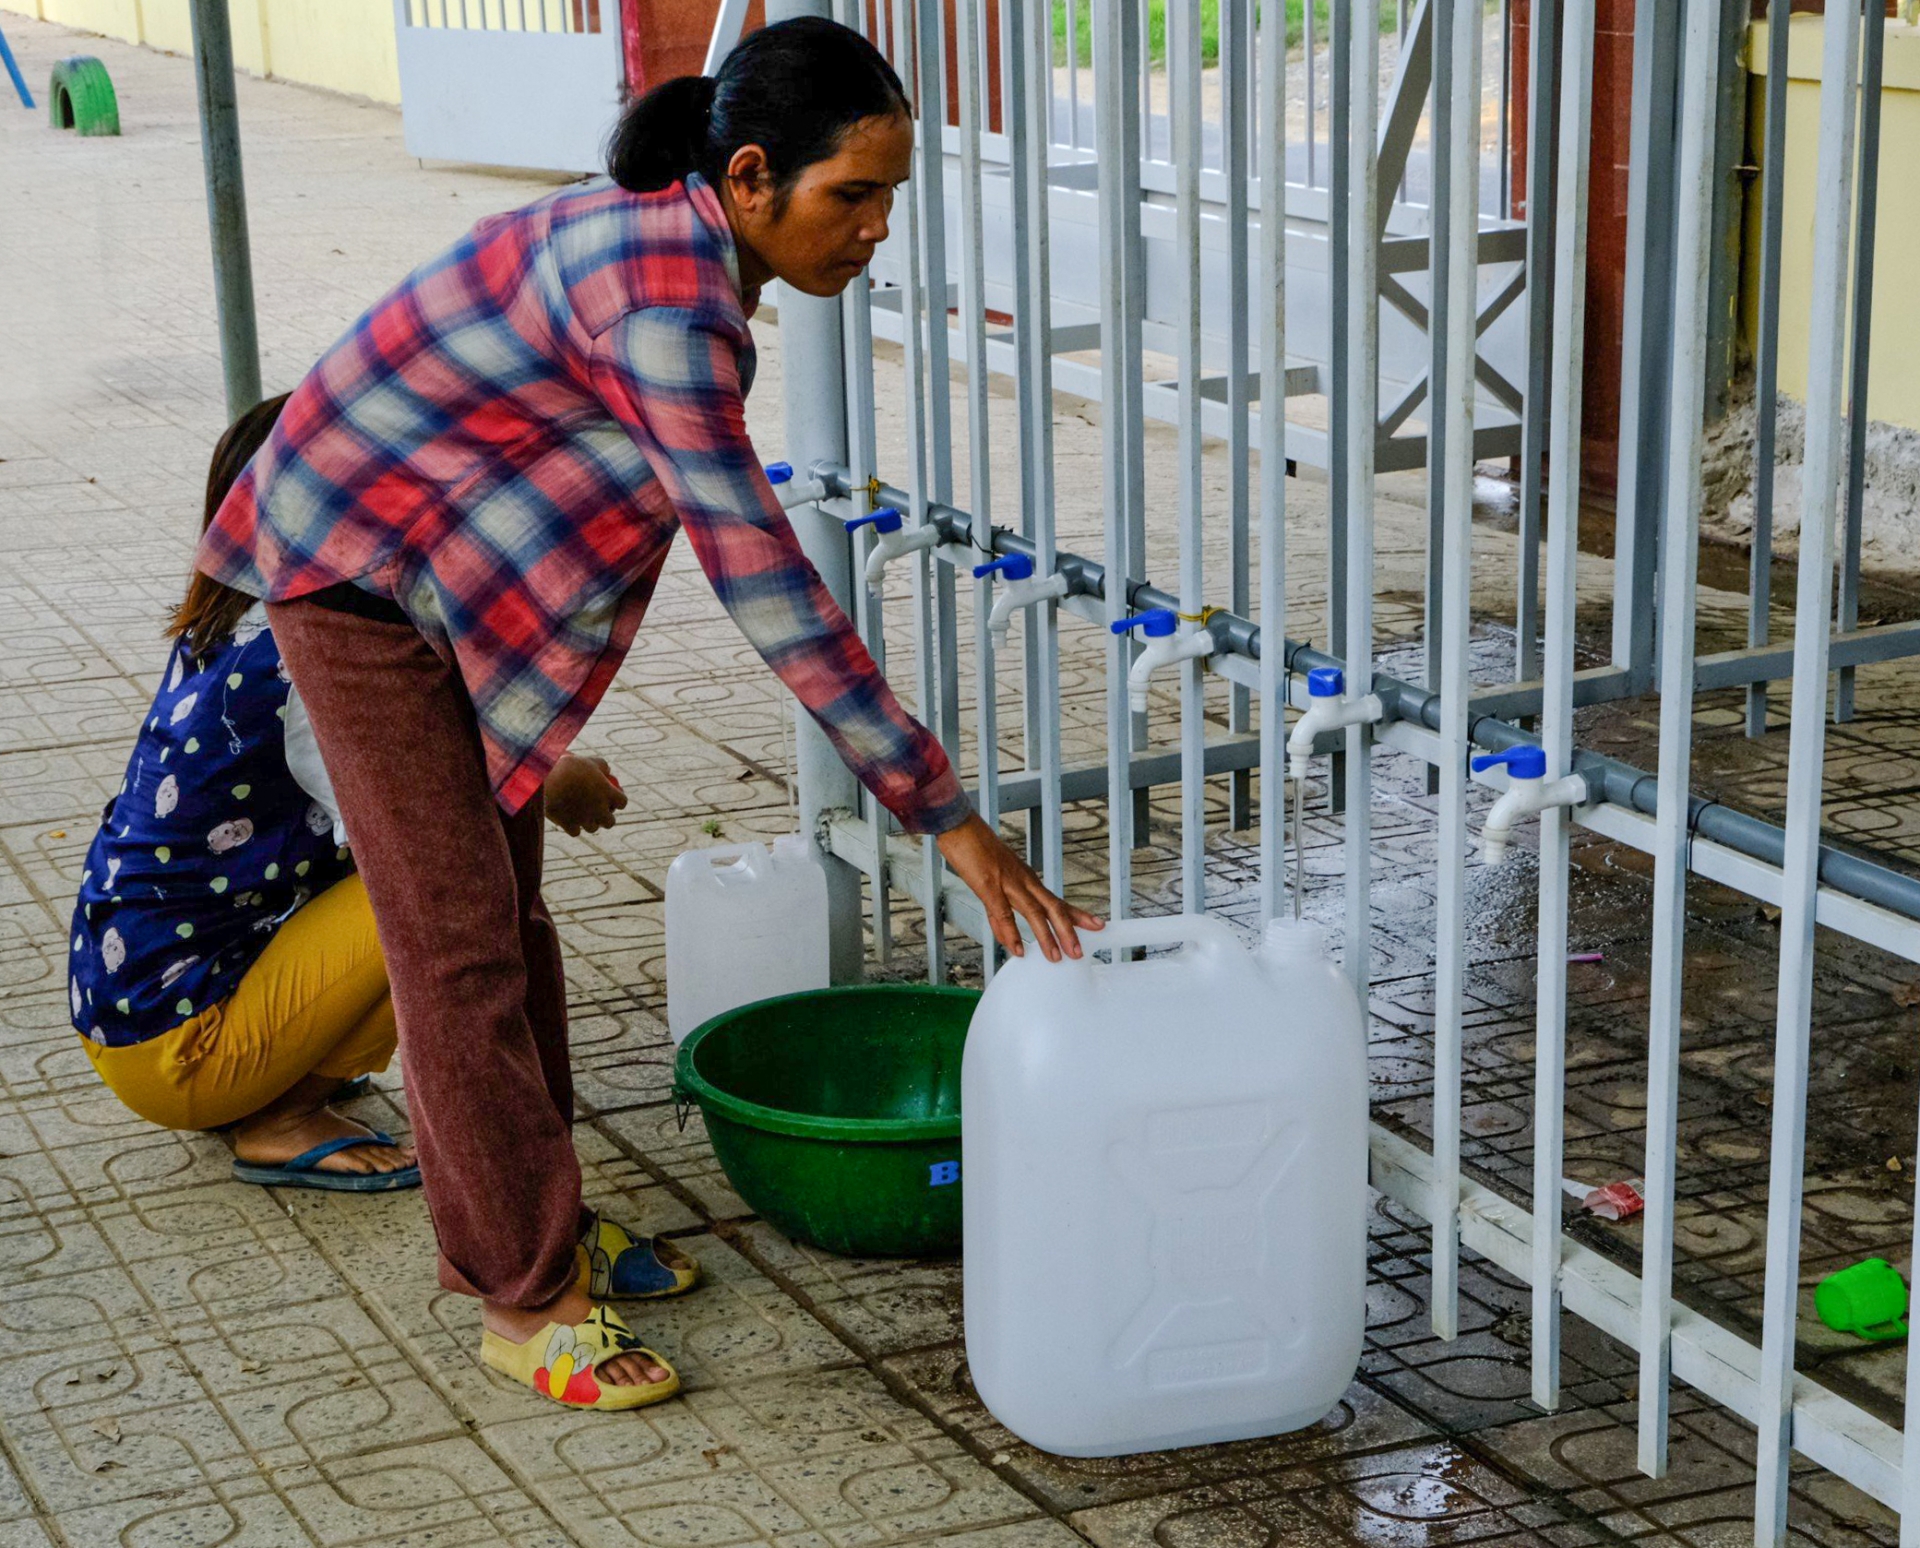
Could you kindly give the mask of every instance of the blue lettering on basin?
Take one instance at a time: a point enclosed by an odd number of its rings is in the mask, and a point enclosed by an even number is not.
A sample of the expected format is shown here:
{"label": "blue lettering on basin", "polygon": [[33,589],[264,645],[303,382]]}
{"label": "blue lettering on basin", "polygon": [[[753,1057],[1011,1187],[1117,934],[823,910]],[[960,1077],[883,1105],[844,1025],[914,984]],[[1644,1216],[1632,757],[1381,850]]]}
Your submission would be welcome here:
{"label": "blue lettering on basin", "polygon": [[957,1184],[960,1179],[960,1163],[956,1161],[944,1161],[930,1165],[929,1186],[937,1188]]}

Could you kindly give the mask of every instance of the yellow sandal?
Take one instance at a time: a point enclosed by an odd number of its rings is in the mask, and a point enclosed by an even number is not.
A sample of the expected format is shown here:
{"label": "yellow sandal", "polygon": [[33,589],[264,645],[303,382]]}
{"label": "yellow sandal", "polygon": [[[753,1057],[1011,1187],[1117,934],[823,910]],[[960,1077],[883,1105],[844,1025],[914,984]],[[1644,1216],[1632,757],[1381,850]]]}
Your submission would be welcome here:
{"label": "yellow sandal", "polygon": [[577,1287],[596,1300],[617,1299],[656,1300],[681,1295],[692,1289],[699,1279],[699,1264],[663,1238],[639,1236],[597,1214],[577,1250]]}
{"label": "yellow sandal", "polygon": [[[597,1305],[584,1322],[573,1325],[550,1323],[521,1344],[483,1329],[482,1358],[486,1365],[566,1406],[602,1410],[627,1410],[655,1404],[679,1392],[679,1376],[665,1360],[644,1345],[612,1309]],[[601,1384],[594,1368],[604,1360],[631,1353],[638,1354],[669,1373],[664,1381],[641,1385]]]}

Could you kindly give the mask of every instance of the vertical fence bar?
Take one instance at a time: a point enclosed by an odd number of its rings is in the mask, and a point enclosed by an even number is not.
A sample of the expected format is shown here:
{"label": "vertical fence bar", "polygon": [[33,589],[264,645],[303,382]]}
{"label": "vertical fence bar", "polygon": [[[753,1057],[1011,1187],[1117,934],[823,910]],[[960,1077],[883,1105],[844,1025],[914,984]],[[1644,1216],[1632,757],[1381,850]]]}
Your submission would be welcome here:
{"label": "vertical fence bar", "polygon": [[[1008,0],[1011,29],[1008,92],[1012,146],[1011,187],[1014,204],[1015,320],[1023,529],[1036,543],[1036,573],[1051,576],[1055,563],[1049,247],[1048,117],[1051,101],[1051,7],[1046,0]],[[1063,854],[1057,602],[1050,600],[1025,609],[1029,669],[1028,760],[1041,774],[1039,869],[1048,886],[1062,888]]]}
{"label": "vertical fence bar", "polygon": [[1316,64],[1316,11],[1319,0],[1303,0],[1302,32],[1303,40],[1305,120],[1307,133],[1305,182],[1308,188],[1318,187],[1317,166],[1318,138],[1318,88]]}
{"label": "vertical fence bar", "polygon": [[[1351,233],[1348,216],[1350,196],[1352,133],[1351,12],[1357,0],[1329,0],[1329,107],[1327,217],[1329,351],[1325,383],[1328,408],[1327,581],[1328,593],[1326,623],[1329,641],[1344,642],[1346,631],[1348,540],[1347,515],[1351,500],[1348,459],[1343,452],[1349,442],[1352,353],[1349,342],[1352,310]],[[1344,751],[1334,754],[1328,785],[1328,809],[1338,811],[1344,803]],[[1354,667],[1348,673],[1359,691]]]}
{"label": "vertical fence bar", "polygon": [[[1251,612],[1251,523],[1249,339],[1242,321],[1250,316],[1248,199],[1250,104],[1245,60],[1253,55],[1255,0],[1220,0],[1219,24],[1222,100],[1222,170],[1226,186],[1225,224],[1229,251],[1227,354],[1229,568],[1231,609],[1242,618]],[[1241,831],[1252,825],[1252,770],[1240,770],[1229,776],[1229,830]],[[1228,731],[1242,737],[1251,729],[1251,692],[1237,683],[1229,690]]]}
{"label": "vertical fence bar", "polygon": [[1155,157],[1154,123],[1152,97],[1151,0],[1131,0],[1136,7],[1139,60],[1139,94],[1143,141],[1142,155],[1148,159]]}
{"label": "vertical fence bar", "polygon": [[1625,294],[1639,301],[1625,310],[1622,349],[1622,385],[1616,505],[1612,663],[1627,669],[1635,692],[1650,692],[1654,685],[1659,498],[1658,470],[1663,466],[1667,383],[1659,346],[1670,335],[1673,205],[1672,134],[1678,46],[1674,32],[1679,6],[1644,5],[1635,7]]}
{"label": "vertical fence bar", "polygon": [[231,42],[231,22],[224,0],[193,0],[191,20],[205,181],[228,418],[233,419],[261,401],[259,350]]}
{"label": "vertical fence bar", "polygon": [[[1854,257],[1846,488],[1837,631],[1848,634],[1858,627],[1864,515],[1864,466],[1868,411],[1880,148],[1880,129],[1886,19],[1884,6],[1868,0],[1863,34],[1859,123],[1857,236]],[[1834,721],[1845,724],[1855,717],[1855,668],[1840,668],[1834,703]]]}
{"label": "vertical fence bar", "polygon": [[[863,484],[878,473],[872,322],[872,288],[864,276],[849,290],[842,304],[842,334],[844,354],[844,432],[847,461],[857,483]],[[876,838],[868,880],[870,920],[876,962],[883,967],[890,965],[892,953],[891,896],[884,838],[892,818],[865,788],[856,785],[853,803],[873,826]],[[872,540],[870,533],[852,542],[852,594],[850,611],[874,661],[884,670],[887,656],[882,606],[864,582],[864,565]],[[857,0],[849,0],[842,20],[849,25],[858,24]],[[866,509],[872,510],[873,500],[866,498]]]}
{"label": "vertical fence bar", "polygon": [[[1136,524],[1144,521],[1142,302],[1133,254],[1138,250],[1142,124],[1134,77],[1145,74],[1141,32],[1116,5],[1093,5],[1096,140],[1102,148],[1098,174],[1102,308],[1103,455],[1107,484],[1104,538],[1105,571],[1121,583],[1107,585],[1107,621],[1116,622],[1129,614],[1125,581],[1137,575],[1143,561],[1132,540]],[[1131,914],[1131,868],[1135,834],[1131,768],[1134,725],[1126,682],[1132,658],[1131,636],[1109,635],[1107,655],[1109,915],[1117,921]]]}
{"label": "vertical fence bar", "polygon": [[1078,9],[1076,0],[1065,0],[1066,59],[1068,82],[1069,116],[1068,145],[1077,150],[1080,146],[1078,109],[1080,97],[1079,85],[1078,38]]}
{"label": "vertical fence bar", "polygon": [[[1287,674],[1283,658],[1286,633],[1286,255],[1287,153],[1286,108],[1287,17],[1284,5],[1272,5],[1257,22],[1261,65],[1254,117],[1257,126],[1260,229],[1256,316],[1260,339],[1260,622],[1264,644],[1260,664],[1260,799],[1262,924],[1280,916],[1285,895],[1286,803],[1285,764]],[[1291,887],[1303,890],[1305,877],[1294,876]]]}
{"label": "vertical fence bar", "polygon": [[[1424,683],[1429,690],[1438,693],[1441,682],[1440,639],[1442,582],[1446,533],[1446,426],[1448,330],[1450,321],[1449,270],[1451,255],[1452,82],[1454,65],[1452,43],[1455,9],[1449,4],[1434,3],[1431,8],[1433,62],[1430,104],[1428,271],[1429,285],[1427,435],[1427,544],[1423,615]],[[1428,792],[1438,793],[1438,768],[1429,771]]]}
{"label": "vertical fence bar", "polygon": [[[1373,546],[1379,352],[1378,250],[1378,158],[1379,36],[1377,0],[1350,0],[1349,168],[1351,181],[1345,215],[1350,235],[1347,257],[1352,277],[1347,293],[1349,367],[1345,445],[1333,444],[1333,455],[1345,466],[1347,503],[1344,513],[1344,653],[1352,693],[1369,693],[1373,671]],[[1368,1002],[1370,937],[1371,729],[1354,723],[1345,735],[1345,968],[1364,1004]]]}
{"label": "vertical fence bar", "polygon": [[[1515,681],[1530,681],[1541,675],[1538,641],[1543,452],[1547,436],[1549,367],[1554,348],[1555,158],[1560,5],[1555,0],[1535,1],[1529,14],[1529,113],[1526,155],[1527,245],[1526,261],[1528,368],[1523,410],[1519,478],[1519,558],[1517,584]],[[1503,64],[1502,123],[1506,121],[1511,78]],[[1503,30],[1503,53],[1511,52]],[[1501,213],[1511,214],[1510,200]]]}
{"label": "vertical fence bar", "polygon": [[[1789,0],[1769,0],[1760,242],[1754,376],[1756,404],[1755,455],[1747,641],[1749,647],[1765,646],[1770,638],[1771,577],[1777,423],[1777,399],[1787,111],[1789,20]],[[1766,732],[1768,682],[1751,683],[1746,690],[1746,733],[1757,738]]]}
{"label": "vertical fence bar", "polygon": [[[899,31],[918,114],[913,183],[907,202],[908,290],[903,311],[903,340],[909,361],[907,417],[910,463],[919,480],[912,486],[914,526],[925,524],[929,499],[951,502],[952,460],[943,170],[944,79],[939,51],[944,25],[935,0],[911,0],[900,7]],[[913,556],[913,587],[918,634],[916,651],[921,714],[953,758],[958,756],[957,662],[952,569],[922,551]],[[946,981],[940,856],[934,839],[922,839],[928,979],[936,984]]]}
{"label": "vertical fence bar", "polygon": [[1861,8],[1846,3],[1827,9],[1822,73],[1803,483],[1803,513],[1797,583],[1779,969],[1764,1304],[1757,1423],[1755,1541],[1762,1546],[1785,1543],[1790,1462],[1815,926],[1833,576],[1833,529],[1838,485],[1845,458],[1847,255],[1853,211]]}
{"label": "vertical fence bar", "polygon": [[[1496,110],[1496,218],[1505,219],[1511,216],[1510,109],[1512,81],[1512,55],[1511,42],[1512,20],[1511,0],[1499,0],[1496,46],[1499,52],[1498,96]],[[1531,20],[1538,27],[1540,11],[1552,8],[1550,4],[1533,6]]]}
{"label": "vertical fence bar", "polygon": [[[1030,476],[1025,457],[1028,433],[1026,405],[1032,393],[1031,354],[1022,341],[1030,294],[1025,279],[1029,265],[1027,219],[1032,203],[1025,191],[1031,160],[1028,147],[1036,132],[1028,103],[1029,62],[1023,57],[1020,4],[1043,3],[1039,0],[999,0],[1003,115],[1008,161],[1010,210],[1013,232],[1011,269],[1015,316],[1015,392],[1018,424],[1017,443],[1021,448],[1021,529],[1024,537],[1035,538]],[[1025,769],[1035,768],[1042,742],[1039,619],[1034,609],[1023,609],[1018,622],[1022,640],[1022,752]],[[1038,869],[1043,863],[1043,824],[1037,808],[1026,812],[1026,860]],[[1044,146],[1047,136],[1043,119],[1039,136]]]}
{"label": "vertical fence bar", "polygon": [[[1557,780],[1571,773],[1578,524],[1580,515],[1587,221],[1596,0],[1567,0],[1559,70],[1559,130],[1554,291],[1563,300],[1552,348],[1546,591],[1546,649],[1541,739],[1548,761],[1547,778]],[[1556,805],[1541,816],[1536,1007],[1531,1350],[1532,1397],[1548,1412],[1558,1408],[1561,1311],[1561,1181],[1563,1164],[1570,814]],[[1530,207],[1543,196],[1529,176]]]}
{"label": "vertical fence bar", "polygon": [[1450,196],[1445,398],[1433,406],[1445,418],[1444,553],[1442,571],[1439,835],[1436,916],[1434,1151],[1435,1194],[1432,1215],[1432,1318],[1436,1334],[1451,1339],[1458,1331],[1460,1120],[1464,1002],[1466,799],[1470,675],[1475,318],[1480,160],[1481,44],[1483,30],[1478,0],[1443,0],[1452,14],[1448,30],[1454,92],[1444,107],[1449,114]]}
{"label": "vertical fence bar", "polygon": [[[919,184],[925,142],[923,117],[915,138],[914,177],[904,202],[903,283],[901,297],[901,326],[905,484],[909,497],[908,521],[916,526],[927,518],[927,466],[930,438],[923,316],[924,305]],[[914,555],[911,587],[915,628],[915,664],[920,716],[930,724],[935,718],[931,639],[933,619],[921,555]],[[895,67],[912,97],[918,91],[914,67],[916,45],[915,0],[892,0],[890,11]],[[930,969],[938,956],[936,907],[931,890],[921,898]],[[875,632],[884,638],[884,607],[877,595],[872,595]],[[876,844],[877,855],[885,844]]]}
{"label": "vertical fence bar", "polygon": [[[1169,0],[1169,77],[1176,197],[1175,251],[1178,390],[1177,425],[1178,450],[1179,594],[1183,633],[1202,627],[1196,622],[1205,604],[1201,406],[1201,281],[1200,258],[1201,49],[1199,0]],[[1191,914],[1205,910],[1204,668],[1198,659],[1181,663],[1180,710],[1183,908]]]}
{"label": "vertical fence bar", "polygon": [[[784,285],[779,296],[787,457],[800,469],[818,461],[843,462],[849,460],[845,382],[870,372],[871,354],[851,357],[852,372],[843,353],[841,300],[806,296]],[[811,716],[799,716],[796,737],[796,774],[801,832],[814,835],[827,812],[858,807],[861,787]],[[827,873],[832,977],[835,983],[859,982],[864,966],[858,870],[822,850],[817,854]],[[836,602],[850,610],[855,595],[850,545],[840,524],[809,505],[791,513],[801,545]],[[826,0],[767,0],[768,23],[802,15],[828,15]]]}
{"label": "vertical fence bar", "polygon": [[[969,448],[969,499],[977,559],[989,558],[992,528],[990,406],[990,373],[987,364],[984,239],[984,206],[980,140],[984,129],[982,59],[986,29],[980,0],[957,0],[956,43],[958,58],[962,220],[960,302],[966,359]],[[999,768],[996,662],[989,622],[992,597],[990,579],[973,581],[978,787],[977,809],[985,824],[999,830]],[[997,950],[990,940],[982,944],[982,978],[990,983],[997,964]]]}
{"label": "vertical fence bar", "polygon": [[1719,0],[1685,0],[1679,152],[1676,185],[1675,280],[1671,329],[1660,582],[1660,715],[1650,1007],[1645,1226],[1642,1258],[1638,1450],[1641,1469],[1654,1477],[1665,1475],[1669,1421],[1677,1103],[1686,921],[1695,620],[1714,171],[1714,115],[1718,75]]}

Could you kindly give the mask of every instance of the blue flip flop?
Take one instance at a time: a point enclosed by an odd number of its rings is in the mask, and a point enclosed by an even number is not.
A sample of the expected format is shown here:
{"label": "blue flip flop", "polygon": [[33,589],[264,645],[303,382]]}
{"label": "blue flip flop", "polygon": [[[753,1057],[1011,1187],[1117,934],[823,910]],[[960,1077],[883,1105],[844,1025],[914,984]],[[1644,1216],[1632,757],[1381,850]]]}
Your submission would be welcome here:
{"label": "blue flip flop", "polygon": [[232,1169],[235,1180],[251,1184],[349,1192],[393,1191],[421,1186],[421,1174],[417,1164],[384,1173],[349,1173],[319,1170],[319,1162],[348,1149],[374,1145],[393,1146],[397,1143],[390,1135],[375,1130],[367,1134],[343,1136],[314,1147],[282,1164],[249,1163],[236,1159]]}

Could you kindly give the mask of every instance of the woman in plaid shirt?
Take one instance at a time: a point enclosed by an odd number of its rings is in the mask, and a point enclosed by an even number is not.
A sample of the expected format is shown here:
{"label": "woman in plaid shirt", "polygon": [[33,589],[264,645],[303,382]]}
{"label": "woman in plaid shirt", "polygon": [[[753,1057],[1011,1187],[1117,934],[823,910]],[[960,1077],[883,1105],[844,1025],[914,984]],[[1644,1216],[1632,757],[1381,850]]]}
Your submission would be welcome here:
{"label": "woman in plaid shirt", "polygon": [[309,373],[202,541],[201,572],[260,598],[312,722],[375,914],[392,986],[411,1117],[446,1288],[483,1298],[483,1359],[561,1402],[631,1408],[674,1392],[677,1376],[596,1299],[640,1286],[622,1264],[653,1262],[653,1246],[584,1210],[573,1144],[564,983],[554,927],[541,901],[541,782],[603,695],[633,639],[674,534],[681,527],[735,622],[825,730],[849,765],[909,832],[934,834],[950,868],[982,898],[1001,944],[1018,955],[1023,916],[1048,959],[1080,954],[1074,932],[1098,923],[1054,897],[971,810],[940,745],[900,707],[799,547],[746,435],[743,402],[756,361],[747,321],[769,279],[821,297],[844,291],[885,237],[894,190],[908,176],[913,129],[900,81],[866,40],[825,20],[803,19],[751,34],[713,77],[670,81],[628,108],[610,150],[610,175],[490,219],[372,308]]}

